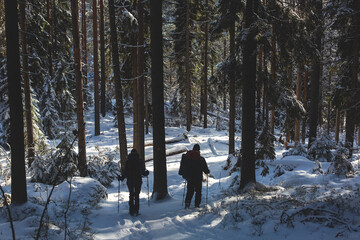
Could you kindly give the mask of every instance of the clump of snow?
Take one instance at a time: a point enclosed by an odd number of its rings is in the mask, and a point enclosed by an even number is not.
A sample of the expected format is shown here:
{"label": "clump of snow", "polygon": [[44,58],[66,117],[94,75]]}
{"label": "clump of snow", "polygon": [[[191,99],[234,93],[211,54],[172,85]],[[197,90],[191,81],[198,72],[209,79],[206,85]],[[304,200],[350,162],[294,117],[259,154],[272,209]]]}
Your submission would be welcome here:
{"label": "clump of snow", "polygon": [[72,208],[73,207],[88,205],[89,207],[93,207],[97,205],[101,200],[107,198],[107,189],[101,184],[96,180],[91,178],[85,177],[75,177],[69,182],[64,182],[56,187],[56,191],[52,195],[51,199],[61,205],[66,205],[69,197],[70,189],[70,182],[71,184],[71,195],[70,200]]}

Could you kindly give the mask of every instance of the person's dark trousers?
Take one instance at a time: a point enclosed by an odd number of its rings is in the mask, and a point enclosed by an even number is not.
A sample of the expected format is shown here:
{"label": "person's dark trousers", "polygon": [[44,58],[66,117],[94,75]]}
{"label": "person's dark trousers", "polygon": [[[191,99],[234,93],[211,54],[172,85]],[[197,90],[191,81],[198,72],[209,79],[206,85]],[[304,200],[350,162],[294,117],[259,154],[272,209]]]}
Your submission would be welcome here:
{"label": "person's dark trousers", "polygon": [[195,207],[199,207],[201,202],[202,193],[202,181],[200,180],[201,181],[188,180],[187,185],[187,192],[185,200],[185,206],[186,208],[190,207],[190,204],[195,191],[196,192],[195,197]]}
{"label": "person's dark trousers", "polygon": [[129,191],[129,211],[131,215],[138,214],[139,210],[139,196],[141,189],[141,182],[135,183],[130,182],[128,181],[127,183]]}

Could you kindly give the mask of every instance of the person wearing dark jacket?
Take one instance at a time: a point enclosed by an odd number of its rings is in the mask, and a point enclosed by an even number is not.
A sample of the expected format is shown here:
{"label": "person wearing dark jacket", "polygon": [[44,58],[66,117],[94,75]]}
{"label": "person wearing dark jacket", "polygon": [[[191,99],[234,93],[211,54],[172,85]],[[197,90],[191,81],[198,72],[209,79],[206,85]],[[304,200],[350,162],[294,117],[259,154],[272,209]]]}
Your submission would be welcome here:
{"label": "person wearing dark jacket", "polygon": [[140,159],[136,149],[132,149],[131,153],[129,155],[125,165],[125,169],[122,176],[118,176],[118,180],[123,181],[127,177],[127,184],[129,192],[129,211],[130,215],[139,215],[139,195],[141,190],[142,180],[142,176],[148,176],[149,171],[145,169],[145,164],[144,160]]}
{"label": "person wearing dark jacket", "polygon": [[200,148],[199,144],[195,144],[192,150],[189,151],[185,154],[183,154],[180,166],[179,173],[181,175],[187,180],[187,192],[185,200],[185,208],[189,208],[191,203],[192,197],[196,191],[195,200],[195,207],[199,209],[201,201],[203,173],[207,174],[211,173],[204,158],[200,154]]}

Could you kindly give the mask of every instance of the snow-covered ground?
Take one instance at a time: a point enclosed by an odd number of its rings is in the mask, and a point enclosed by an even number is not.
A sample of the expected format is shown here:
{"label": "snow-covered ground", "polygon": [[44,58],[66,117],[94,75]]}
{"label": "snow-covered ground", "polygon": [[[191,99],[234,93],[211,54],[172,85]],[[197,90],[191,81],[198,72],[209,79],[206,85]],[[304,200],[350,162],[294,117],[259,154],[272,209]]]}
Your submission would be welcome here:
{"label": "snow-covered ground", "polygon": [[[140,199],[140,215],[136,217],[128,215],[128,192],[125,182],[120,184],[120,195],[118,181],[114,179],[105,196],[106,189],[95,180],[88,178],[73,178],[71,187],[66,181],[55,188],[47,212],[41,239],[64,239],[64,228],[67,232],[67,239],[318,239],[360,239],[360,179],[358,154],[352,163],[356,171],[354,175],[348,178],[327,174],[313,173],[314,162],[300,156],[281,157],[284,150],[280,145],[276,149],[277,157],[276,161],[268,161],[269,175],[261,176],[261,168],[256,171],[256,179],[260,184],[260,190],[240,194],[235,192],[239,179],[238,171],[229,176],[229,170],[224,170],[228,156],[228,135],[226,131],[194,127],[187,133],[188,139],[167,145],[167,149],[192,148],[194,143],[200,143],[201,153],[207,161],[211,174],[208,181],[203,183],[203,195],[200,209],[184,209],[183,203],[184,189],[184,181],[178,172],[181,154],[167,157],[167,181],[169,198],[160,202],[148,201],[148,191],[151,195],[153,184],[153,161],[146,162],[146,167],[150,172],[148,179],[144,177]],[[35,238],[43,206],[52,187],[43,184],[27,182],[28,202],[22,206],[11,206],[11,212],[14,222],[16,239],[30,239]],[[116,150],[118,143],[117,131],[113,124],[113,116],[109,115],[101,120],[101,136],[93,136],[94,125],[91,116],[87,116],[87,155],[98,154],[98,149],[109,152]],[[0,239],[12,239],[11,230],[5,207],[0,208]],[[184,128],[167,127],[166,138],[173,138],[181,136],[186,132]],[[127,132],[128,144],[132,143],[131,119],[127,119]],[[9,195],[11,187],[0,175],[0,184]],[[145,148],[147,160],[152,157],[152,146]],[[321,163],[324,171],[328,168],[329,163]],[[145,139],[152,142],[152,135],[148,134]],[[5,167],[6,160],[2,157],[0,164]],[[240,148],[240,142],[236,141],[236,149]],[[71,205],[67,211],[68,201]],[[65,226],[65,212],[67,217]]]}

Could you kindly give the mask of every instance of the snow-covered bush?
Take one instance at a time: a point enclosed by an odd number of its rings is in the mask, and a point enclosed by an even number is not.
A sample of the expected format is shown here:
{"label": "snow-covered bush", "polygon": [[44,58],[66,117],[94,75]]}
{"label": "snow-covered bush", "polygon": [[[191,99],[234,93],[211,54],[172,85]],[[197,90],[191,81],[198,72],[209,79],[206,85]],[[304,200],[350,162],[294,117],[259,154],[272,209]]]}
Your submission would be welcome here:
{"label": "snow-covered bush", "polygon": [[333,158],[333,153],[332,155],[331,149],[335,148],[336,147],[336,143],[331,139],[329,135],[325,134],[321,136],[321,138],[316,140],[311,143],[308,153],[312,160],[317,160],[321,162],[331,162]]}
{"label": "snow-covered bush", "polygon": [[305,146],[303,144],[299,143],[298,143],[295,148],[292,148],[288,151],[283,153],[283,157],[290,156],[294,156],[294,155],[298,156],[302,156],[309,159],[309,155],[307,154],[307,150]]}
{"label": "snow-covered bush", "polygon": [[322,164],[318,161],[316,159],[315,164],[315,165],[312,170],[312,173],[316,173],[323,174],[324,172],[322,168]]}
{"label": "snow-covered bush", "polygon": [[5,151],[1,145],[0,147],[0,179],[2,179],[6,182],[10,179],[11,175],[11,166],[10,153]]}
{"label": "snow-covered bush", "polygon": [[229,170],[229,175],[230,175],[235,172],[241,167],[242,161],[241,151],[237,150],[234,150],[236,151],[232,154],[229,154],[229,155],[227,159],[226,164],[223,168],[225,170]]}
{"label": "snow-covered bush", "polygon": [[327,170],[326,174],[334,174],[340,176],[346,176],[351,173],[354,172],[354,169],[351,163],[347,158],[348,154],[348,150],[346,148],[340,147],[336,152],[334,157],[334,161],[331,164]]}
{"label": "snow-covered bush", "polygon": [[96,148],[98,150],[99,154],[90,156],[88,160],[88,175],[93,178],[97,179],[100,183],[106,187],[109,187],[112,181],[119,175],[120,175],[120,169],[118,164],[114,161],[117,155],[116,151],[111,152],[107,152],[106,149],[100,149],[97,145]]}
{"label": "snow-covered bush", "polygon": [[288,165],[278,164],[280,165],[277,165],[273,171],[274,173],[274,177],[278,177],[284,174],[285,174],[286,171],[293,171],[293,167]]}
{"label": "snow-covered bush", "polygon": [[66,134],[60,143],[57,147],[57,149],[53,154],[53,149],[50,149],[49,153],[46,154],[40,157],[38,155],[35,159],[30,168],[30,175],[31,177],[30,181],[35,182],[39,182],[47,184],[58,184],[66,180],[70,177],[74,176],[77,170],[78,156],[76,152],[72,150],[71,139],[69,134]]}

